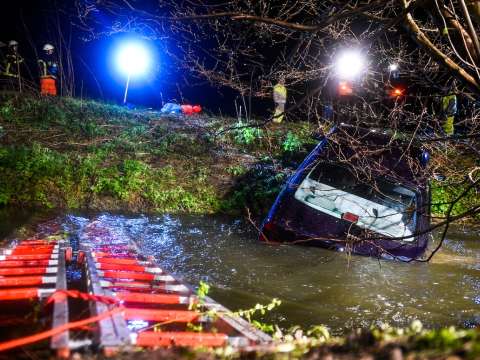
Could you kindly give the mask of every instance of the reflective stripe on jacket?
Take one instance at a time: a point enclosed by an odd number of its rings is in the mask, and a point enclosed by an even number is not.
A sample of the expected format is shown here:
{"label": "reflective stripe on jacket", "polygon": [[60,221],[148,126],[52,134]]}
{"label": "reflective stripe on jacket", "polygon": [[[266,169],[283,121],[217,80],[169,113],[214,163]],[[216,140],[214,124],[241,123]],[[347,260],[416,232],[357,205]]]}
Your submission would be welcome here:
{"label": "reflective stripe on jacket", "polygon": [[40,69],[40,77],[51,77],[56,78],[56,76],[58,72],[58,65],[56,61],[52,58],[53,59],[39,59],[38,62]]}
{"label": "reflective stripe on jacket", "polygon": [[4,75],[13,77],[17,77],[19,76],[18,71],[19,71],[18,66],[23,62],[23,58],[16,53],[11,53],[6,55],[5,70],[3,73]]}
{"label": "reflective stripe on jacket", "polygon": [[456,95],[452,94],[453,95],[448,95],[443,97],[442,100],[442,109],[445,115],[455,115],[457,112],[457,99]]}
{"label": "reflective stripe on jacket", "polygon": [[278,84],[274,86],[273,93],[274,102],[279,103],[286,103],[287,95],[287,90],[285,86],[280,84]]}

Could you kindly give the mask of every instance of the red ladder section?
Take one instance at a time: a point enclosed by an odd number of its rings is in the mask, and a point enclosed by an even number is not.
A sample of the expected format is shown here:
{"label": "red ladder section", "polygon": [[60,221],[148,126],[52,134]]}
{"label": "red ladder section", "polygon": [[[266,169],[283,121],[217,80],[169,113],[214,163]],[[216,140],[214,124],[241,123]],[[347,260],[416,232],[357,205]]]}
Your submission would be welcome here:
{"label": "red ladder section", "polygon": [[[177,346],[196,347],[200,346],[213,347],[223,346],[229,344],[240,347],[272,341],[269,336],[255,329],[244,320],[225,315],[217,319],[209,319],[200,312],[189,309],[189,304],[198,301],[192,289],[173,276],[164,272],[151,257],[146,258],[140,254],[135,246],[127,241],[110,244],[102,242],[100,236],[91,236],[87,234],[81,243],[81,248],[86,254],[86,267],[90,292],[96,295],[117,297],[123,304],[125,309],[121,315],[101,321],[99,326],[98,343],[108,352],[127,345],[146,347],[156,347]],[[221,313],[227,313],[227,309],[207,297],[204,310],[215,309]],[[108,310],[105,304],[98,303],[94,310],[96,315]],[[204,330],[200,332],[188,331],[190,325],[202,325]],[[104,234],[106,229],[101,229]]]}
{"label": "red ladder section", "polygon": [[[51,241],[43,239],[30,239],[11,244],[8,248],[0,249],[0,307],[2,302],[28,300],[32,301],[33,305],[48,297],[57,290],[66,290],[65,258],[63,251],[64,241]],[[68,306],[67,301],[58,299],[54,303],[52,317],[52,328],[66,324],[68,320]],[[51,341],[51,348],[57,350],[59,355],[64,357],[68,355],[69,349],[69,333],[66,331],[53,337]]]}

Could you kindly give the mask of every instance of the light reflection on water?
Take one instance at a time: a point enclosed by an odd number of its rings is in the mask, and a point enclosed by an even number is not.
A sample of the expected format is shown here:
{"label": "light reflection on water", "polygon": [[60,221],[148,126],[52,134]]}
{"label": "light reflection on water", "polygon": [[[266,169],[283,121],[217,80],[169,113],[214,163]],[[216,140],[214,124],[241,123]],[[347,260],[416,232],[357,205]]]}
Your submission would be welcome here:
{"label": "light reflection on water", "polygon": [[[307,327],[315,324],[326,324],[336,333],[358,327],[368,327],[377,322],[387,322],[396,326],[406,326],[414,319],[419,319],[429,327],[452,325],[473,326],[480,323],[480,246],[475,239],[479,234],[469,234],[457,231],[450,234],[443,249],[430,264],[413,263],[407,264],[355,256],[349,258],[345,255],[317,248],[294,246],[269,246],[258,242],[254,234],[245,230],[245,225],[240,221],[227,218],[200,216],[174,216],[166,215],[158,217],[111,215],[101,215],[92,219],[100,221],[121,235],[131,237],[149,255],[154,255],[165,270],[175,273],[194,285],[202,279],[213,286],[211,296],[232,310],[251,307],[258,303],[267,303],[276,296],[284,302],[272,316],[281,326],[286,327],[297,324]],[[83,218],[71,216],[70,223],[78,226]]]}

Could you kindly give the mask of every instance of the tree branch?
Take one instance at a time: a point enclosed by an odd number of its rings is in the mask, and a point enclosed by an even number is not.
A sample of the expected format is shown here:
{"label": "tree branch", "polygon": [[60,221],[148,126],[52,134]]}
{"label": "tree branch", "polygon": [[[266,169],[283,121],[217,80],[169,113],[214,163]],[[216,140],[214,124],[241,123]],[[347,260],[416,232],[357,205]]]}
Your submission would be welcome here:
{"label": "tree branch", "polygon": [[[477,80],[434,45],[417,24],[410,12],[409,12],[405,18],[405,24],[413,40],[414,40],[425,50],[429,53],[431,57],[441,64],[449,69],[453,75],[478,94],[480,91],[480,85]],[[408,6],[406,0],[401,0],[406,9]]]}

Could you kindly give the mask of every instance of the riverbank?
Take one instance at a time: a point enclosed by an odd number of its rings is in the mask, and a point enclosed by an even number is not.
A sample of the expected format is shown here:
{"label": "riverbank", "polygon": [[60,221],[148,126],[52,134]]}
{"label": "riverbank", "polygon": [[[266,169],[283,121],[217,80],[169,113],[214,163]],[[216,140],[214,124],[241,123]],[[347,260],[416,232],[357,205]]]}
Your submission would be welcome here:
{"label": "riverbank", "polygon": [[192,117],[176,116],[164,116],[156,112],[145,110],[129,110],[118,106],[69,98],[8,97],[0,100],[0,169],[3,175],[0,181],[0,206],[34,206],[50,208],[140,212],[171,213],[241,213],[247,207],[256,213],[265,212],[278,192],[285,178],[306,154],[309,146],[315,143],[312,137],[314,129],[309,123],[289,124],[273,129],[263,128],[249,128],[229,118],[212,117],[205,115]]}
{"label": "riverbank", "polygon": [[[306,336],[300,331],[287,335],[283,342],[278,345],[238,353],[229,348],[224,348],[209,352],[205,351],[190,351],[183,349],[162,349],[154,351],[144,351],[135,353],[135,359],[200,359],[204,360],[223,359],[297,359],[340,360],[360,359],[364,360],[383,359],[397,360],[408,359],[429,359],[442,360],[477,359],[480,355],[480,332],[475,330],[456,330],[452,328],[439,330],[422,330],[421,324],[417,323],[406,329],[395,329],[386,327],[354,332],[346,338],[335,338],[325,337],[326,333],[319,332],[314,335]],[[117,355],[115,359],[133,359],[130,353]],[[79,357],[79,359],[100,359],[100,357]]]}
{"label": "riverbank", "polygon": [[[307,122],[251,127],[234,119],[208,115],[190,116],[169,116],[145,109],[131,110],[114,105],[72,98],[45,98],[9,95],[0,99],[0,206],[29,207],[155,213],[189,213],[202,214],[223,213],[234,214],[245,213],[247,208],[254,216],[261,217],[265,214],[284,182],[317,142],[318,126]],[[432,183],[432,212],[437,216],[445,215],[452,200],[461,193],[466,185],[460,172],[459,176]],[[472,192],[453,207],[453,216],[471,207],[478,199]],[[453,153],[447,156],[459,164],[469,159]],[[435,163],[435,168],[441,168],[441,164]]]}

